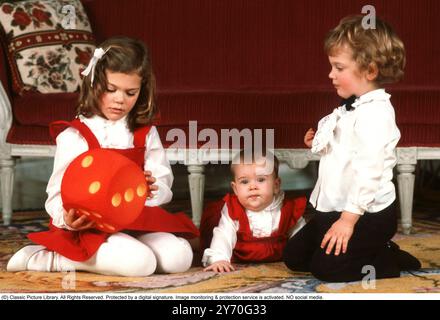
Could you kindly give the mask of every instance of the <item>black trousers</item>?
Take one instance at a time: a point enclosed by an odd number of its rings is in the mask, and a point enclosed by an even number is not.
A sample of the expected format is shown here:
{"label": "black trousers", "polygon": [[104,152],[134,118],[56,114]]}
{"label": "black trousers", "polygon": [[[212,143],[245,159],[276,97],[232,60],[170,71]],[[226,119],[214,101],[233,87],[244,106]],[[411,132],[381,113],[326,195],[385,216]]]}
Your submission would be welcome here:
{"label": "black trousers", "polygon": [[338,257],[334,255],[334,248],[331,254],[327,255],[320,245],[325,234],[339,218],[342,212],[320,212],[315,210],[313,217],[297,234],[289,240],[284,251],[283,259],[288,268],[294,271],[309,271],[317,278],[324,281],[333,282],[360,281],[367,275],[373,275],[371,270],[375,270],[375,279],[396,277],[400,277],[400,268],[391,250],[387,244],[397,231],[397,218],[396,209],[394,203],[382,211],[375,213],[365,212],[356,223],[352,237],[349,241],[346,254],[341,252]]}

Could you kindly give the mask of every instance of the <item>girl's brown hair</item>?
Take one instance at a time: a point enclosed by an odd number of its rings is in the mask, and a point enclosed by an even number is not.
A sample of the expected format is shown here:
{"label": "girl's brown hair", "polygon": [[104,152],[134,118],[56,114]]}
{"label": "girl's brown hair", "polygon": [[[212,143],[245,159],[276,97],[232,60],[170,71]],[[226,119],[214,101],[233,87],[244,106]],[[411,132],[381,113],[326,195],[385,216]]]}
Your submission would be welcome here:
{"label": "girl's brown hair", "polygon": [[92,73],[85,77],[82,84],[77,110],[77,115],[82,115],[88,118],[96,114],[103,116],[100,110],[100,100],[102,96],[107,89],[107,85],[106,71],[122,73],[128,74],[135,73],[141,77],[141,86],[138,98],[133,108],[128,115],[128,126],[132,132],[136,127],[149,124],[153,121],[155,116],[158,112],[155,101],[155,79],[152,67],[151,58],[145,44],[141,41],[126,37],[112,37],[102,43],[100,46],[104,51],[110,48],[98,61],[95,67],[93,86],[91,86],[91,79]]}
{"label": "girl's brown hair", "polygon": [[335,54],[342,46],[346,45],[353,51],[353,58],[357,63],[361,70],[367,70],[373,62],[378,67],[378,75],[374,82],[380,85],[388,83],[396,82],[403,78],[405,65],[406,61],[404,44],[387,23],[376,17],[375,29],[365,28],[362,22],[365,17],[361,15],[347,16],[341,20],[338,26],[333,29],[327,34],[324,45],[325,52],[329,55]]}

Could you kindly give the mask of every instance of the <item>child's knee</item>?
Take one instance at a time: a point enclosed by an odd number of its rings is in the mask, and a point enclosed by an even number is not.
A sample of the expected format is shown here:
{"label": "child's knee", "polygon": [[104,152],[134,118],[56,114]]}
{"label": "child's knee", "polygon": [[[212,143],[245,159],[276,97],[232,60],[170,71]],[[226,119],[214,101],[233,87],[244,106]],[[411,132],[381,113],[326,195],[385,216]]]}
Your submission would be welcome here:
{"label": "child's knee", "polygon": [[157,261],[154,252],[148,247],[143,245],[141,249],[140,247],[135,253],[126,254],[128,255],[122,259],[123,263],[128,267],[123,272],[124,276],[139,277],[143,277],[148,276],[154,273],[157,267]]}
{"label": "child's knee", "polygon": [[190,243],[186,240],[169,233],[157,232],[159,233],[152,233],[141,236],[138,239],[148,246],[154,253],[156,258],[157,264],[156,272],[161,273],[175,273],[187,271],[191,266],[193,258],[193,252]]}
{"label": "child's knee", "polygon": [[349,269],[349,258],[343,255],[336,256],[332,253],[328,255],[323,251],[322,252],[316,253],[313,257],[310,264],[310,271],[314,277],[322,281],[333,282],[337,282],[344,281],[345,274]]}
{"label": "child's knee", "polygon": [[104,245],[103,244],[97,253],[95,262],[100,269],[105,273],[116,274],[124,276],[141,277],[148,276],[155,272],[157,265],[156,257],[153,251],[147,246],[128,235],[122,233],[118,233],[111,236]]}
{"label": "child's knee", "polygon": [[182,238],[176,237],[174,246],[174,250],[170,251],[166,250],[162,251],[157,258],[159,263],[158,264],[158,272],[165,273],[172,273],[185,272],[191,267],[193,259],[193,251],[189,242]]}
{"label": "child's knee", "polygon": [[308,262],[309,261],[305,261],[303,257],[302,258],[298,256],[291,255],[285,252],[284,250],[283,257],[283,261],[287,267],[288,268],[293,271],[297,271],[304,272],[309,271]]}
{"label": "child's knee", "polygon": [[287,244],[283,251],[283,258],[282,256],[283,261],[288,268],[293,271],[309,271],[310,255],[306,254],[305,248],[297,245],[294,241],[290,240]]}

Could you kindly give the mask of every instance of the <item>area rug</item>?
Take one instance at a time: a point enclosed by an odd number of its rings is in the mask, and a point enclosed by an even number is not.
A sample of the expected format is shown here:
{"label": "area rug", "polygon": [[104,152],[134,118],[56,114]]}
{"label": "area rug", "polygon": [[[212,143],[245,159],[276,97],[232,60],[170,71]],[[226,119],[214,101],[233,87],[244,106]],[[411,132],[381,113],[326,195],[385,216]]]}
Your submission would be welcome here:
{"label": "area rug", "polygon": [[26,237],[27,233],[44,230],[48,224],[47,217],[40,212],[22,212],[14,214],[14,223],[8,227],[0,226],[0,292],[17,293],[101,293],[105,292],[122,293],[309,293],[440,293],[440,217],[428,213],[415,220],[412,235],[397,234],[394,239],[401,247],[418,257],[422,263],[423,269],[413,273],[402,273],[401,278],[378,280],[367,285],[361,282],[341,283],[328,283],[319,281],[308,273],[294,273],[287,269],[283,263],[275,263],[238,265],[235,272],[220,274],[205,272],[197,264],[187,272],[173,275],[154,275],[147,277],[137,278],[106,276],[82,272],[45,273],[41,272],[21,272],[11,273],[5,271],[7,260],[20,248],[29,243]]}

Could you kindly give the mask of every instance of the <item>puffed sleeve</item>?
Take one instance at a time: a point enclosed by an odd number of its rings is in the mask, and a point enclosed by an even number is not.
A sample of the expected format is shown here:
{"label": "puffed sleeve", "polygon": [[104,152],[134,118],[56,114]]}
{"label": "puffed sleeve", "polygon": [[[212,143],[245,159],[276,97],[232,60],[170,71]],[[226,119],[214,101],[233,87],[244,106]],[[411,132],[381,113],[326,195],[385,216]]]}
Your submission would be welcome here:
{"label": "puffed sleeve", "polygon": [[61,195],[61,182],[64,174],[69,164],[79,155],[88,149],[87,143],[75,128],[68,128],[61,133],[60,133],[56,139],[56,148],[53,171],[48,183],[46,190],[48,197],[45,203],[45,208],[52,219],[52,224],[58,228],[71,229],[65,224],[63,211],[64,211]]}
{"label": "puffed sleeve", "polygon": [[384,170],[386,146],[393,140],[393,129],[395,126],[395,121],[392,115],[388,112],[384,103],[376,103],[364,108],[359,107],[358,113],[354,126],[352,167],[354,171],[353,184],[349,189],[349,193],[347,199],[347,204],[343,210],[362,215],[373,202],[380,185],[381,178]]}
{"label": "puffed sleeve", "polygon": [[161,142],[159,135],[155,126],[152,126],[148,134],[146,141],[146,151],[145,155],[144,170],[152,171],[152,176],[156,178],[155,184],[159,187],[158,191],[153,192],[154,196],[153,198],[146,201],[146,206],[158,206],[170,202],[173,195],[171,188],[174,179],[170,164],[167,158],[166,153]]}
{"label": "puffed sleeve", "polygon": [[238,222],[231,219],[228,213],[227,205],[225,204],[222,209],[221,213],[221,217],[218,226],[214,228],[213,233],[213,237],[209,248],[205,249],[202,260],[202,264],[206,267],[217,261],[225,260],[230,262],[231,257],[237,241],[237,237],[236,234],[238,230],[239,226]]}

